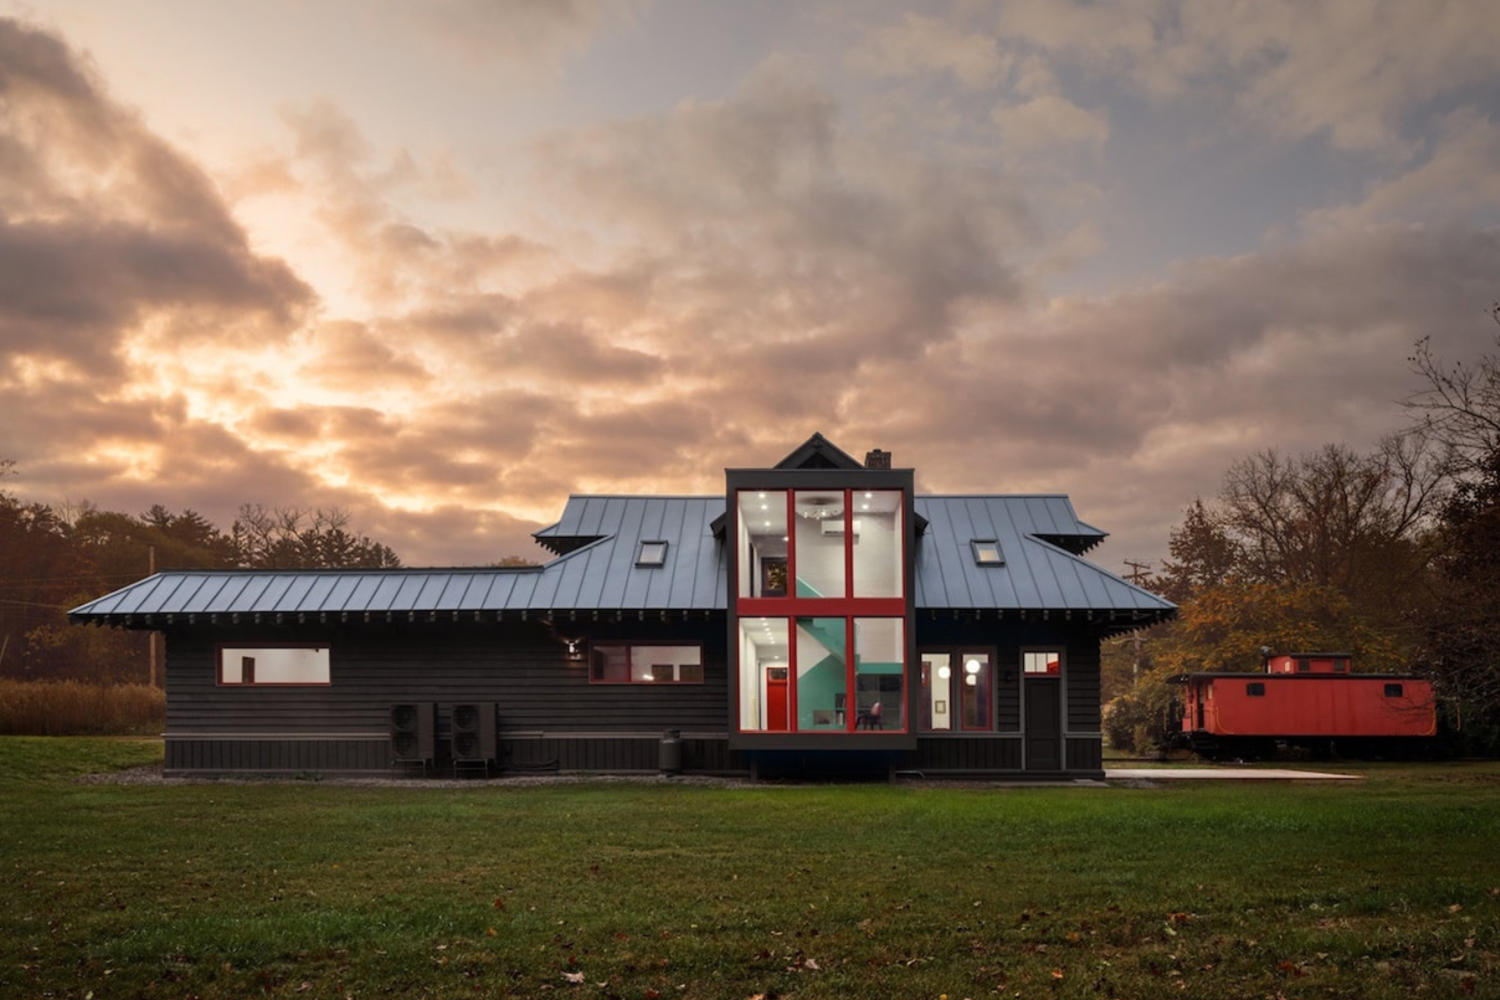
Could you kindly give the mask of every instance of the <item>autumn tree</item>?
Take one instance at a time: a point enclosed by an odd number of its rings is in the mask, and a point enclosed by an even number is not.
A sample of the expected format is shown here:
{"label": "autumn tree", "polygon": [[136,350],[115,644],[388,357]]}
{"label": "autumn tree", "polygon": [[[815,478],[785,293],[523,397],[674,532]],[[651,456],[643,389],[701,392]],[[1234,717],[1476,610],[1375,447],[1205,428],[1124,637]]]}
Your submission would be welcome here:
{"label": "autumn tree", "polygon": [[1412,621],[1423,601],[1435,551],[1433,524],[1448,478],[1448,468],[1426,434],[1415,431],[1389,438],[1367,454],[1336,444],[1294,457],[1269,449],[1231,464],[1218,498],[1191,503],[1169,540],[1170,556],[1150,585],[1180,605],[1177,619],[1148,633],[1149,669],[1110,709],[1115,718],[1112,736],[1140,749],[1165,742],[1176,725],[1170,676],[1186,672],[1259,669],[1263,646],[1281,652],[1318,649],[1350,652],[1365,671],[1397,670],[1409,665],[1418,641]]}

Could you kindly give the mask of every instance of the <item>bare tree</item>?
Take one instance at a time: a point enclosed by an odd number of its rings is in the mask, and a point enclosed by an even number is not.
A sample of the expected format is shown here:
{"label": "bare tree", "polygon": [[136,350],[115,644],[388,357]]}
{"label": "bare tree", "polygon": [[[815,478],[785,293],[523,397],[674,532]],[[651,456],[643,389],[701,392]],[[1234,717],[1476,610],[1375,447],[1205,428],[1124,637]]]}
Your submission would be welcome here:
{"label": "bare tree", "polygon": [[247,504],[241,506],[230,535],[240,565],[256,568],[384,568],[400,566],[400,560],[389,547],[349,530],[353,517],[341,508],[315,509]]}
{"label": "bare tree", "polygon": [[1255,582],[1332,586],[1360,603],[1390,612],[1399,594],[1424,572],[1432,554],[1425,542],[1447,478],[1447,467],[1423,433],[1414,432],[1388,438],[1371,454],[1359,454],[1341,445],[1329,445],[1313,453],[1290,459],[1271,449],[1238,461],[1228,471],[1215,516],[1236,544],[1240,557],[1239,576]]}
{"label": "bare tree", "polygon": [[[1477,474],[1488,456],[1500,448],[1500,329],[1494,335],[1496,351],[1484,353],[1472,366],[1455,361],[1451,366],[1433,354],[1429,337],[1419,340],[1408,363],[1425,385],[1405,401],[1405,406],[1416,416],[1437,442],[1446,448],[1463,473]],[[1500,303],[1494,303],[1487,312],[1490,317],[1500,328]]]}

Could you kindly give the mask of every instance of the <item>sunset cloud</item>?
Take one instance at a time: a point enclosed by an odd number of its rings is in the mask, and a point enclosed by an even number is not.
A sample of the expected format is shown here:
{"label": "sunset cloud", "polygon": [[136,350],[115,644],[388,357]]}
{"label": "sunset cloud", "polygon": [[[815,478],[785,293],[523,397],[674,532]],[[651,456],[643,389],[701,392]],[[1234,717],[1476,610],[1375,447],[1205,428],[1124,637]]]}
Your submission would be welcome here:
{"label": "sunset cloud", "polygon": [[[818,430],[852,452],[883,446],[929,490],[1068,490],[1085,518],[1116,532],[1106,558],[1157,558],[1178,512],[1244,453],[1344,441],[1361,448],[1403,424],[1410,345],[1427,335],[1446,357],[1471,357],[1482,345],[1500,263],[1499,73],[1478,55],[1495,29],[1470,6],[1440,4],[1420,31],[1403,4],[1366,17],[1278,2],[1247,13],[1182,3],[933,5],[885,14],[863,4],[769,5],[741,15],[760,32],[739,42],[704,30],[707,16],[664,3],[484,5],[453,1],[410,8],[374,4],[350,25],[347,60],[252,94],[265,121],[236,147],[156,124],[181,109],[162,97],[135,104],[155,43],[64,12],[52,29],[0,18],[0,457],[18,461],[23,495],[128,510],[194,507],[225,525],[242,502],[350,509],[358,527],[415,564],[484,562],[523,552],[570,492],[718,492],[724,467],[770,463]],[[299,25],[332,28],[310,9]]]}

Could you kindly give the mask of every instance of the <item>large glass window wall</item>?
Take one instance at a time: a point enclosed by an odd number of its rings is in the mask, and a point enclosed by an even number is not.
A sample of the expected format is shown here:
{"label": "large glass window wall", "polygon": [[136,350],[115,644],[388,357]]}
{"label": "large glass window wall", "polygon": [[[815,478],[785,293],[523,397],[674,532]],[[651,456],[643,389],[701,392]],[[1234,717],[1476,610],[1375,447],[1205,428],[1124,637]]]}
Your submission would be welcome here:
{"label": "large glass window wall", "polygon": [[745,490],[738,495],[739,598],[842,599],[887,599],[904,597],[904,498],[900,490],[798,490]]}
{"label": "large glass window wall", "polygon": [[736,493],[739,726],[743,732],[813,732],[906,731],[905,678],[905,494],[899,490],[745,490]]}

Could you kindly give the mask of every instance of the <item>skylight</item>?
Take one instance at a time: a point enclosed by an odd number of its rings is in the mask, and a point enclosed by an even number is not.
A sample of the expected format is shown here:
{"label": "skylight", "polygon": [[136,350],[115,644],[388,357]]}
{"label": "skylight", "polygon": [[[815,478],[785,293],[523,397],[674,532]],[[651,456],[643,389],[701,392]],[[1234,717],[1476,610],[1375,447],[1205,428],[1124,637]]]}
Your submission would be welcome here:
{"label": "skylight", "polygon": [[668,542],[659,540],[649,540],[641,542],[636,565],[644,567],[659,567],[664,565],[668,546]]}
{"label": "skylight", "polygon": [[971,543],[976,563],[980,565],[1003,565],[1004,561],[997,539],[973,539]]}

